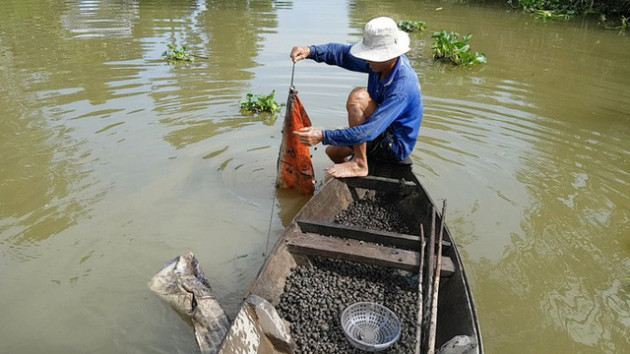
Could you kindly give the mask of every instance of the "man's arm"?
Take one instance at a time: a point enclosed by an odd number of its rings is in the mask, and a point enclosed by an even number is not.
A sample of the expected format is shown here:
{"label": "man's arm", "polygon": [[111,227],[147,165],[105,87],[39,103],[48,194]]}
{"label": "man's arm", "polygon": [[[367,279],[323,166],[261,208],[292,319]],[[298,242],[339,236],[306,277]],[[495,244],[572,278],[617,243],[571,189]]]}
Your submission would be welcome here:
{"label": "man's arm", "polygon": [[290,56],[294,63],[300,60],[308,58],[318,62],[323,62],[331,65],[335,65],[351,71],[364,72],[369,72],[369,66],[366,61],[357,58],[351,55],[350,52],[351,45],[346,45],[334,43],[330,43],[328,44],[305,47],[295,46],[291,51]]}
{"label": "man's arm", "polygon": [[374,140],[380,134],[385,131],[394,120],[401,115],[405,107],[404,103],[406,99],[403,95],[393,95],[376,109],[374,113],[366,122],[361,125],[344,129],[330,130],[323,131],[323,144],[327,145],[346,146],[350,146]]}

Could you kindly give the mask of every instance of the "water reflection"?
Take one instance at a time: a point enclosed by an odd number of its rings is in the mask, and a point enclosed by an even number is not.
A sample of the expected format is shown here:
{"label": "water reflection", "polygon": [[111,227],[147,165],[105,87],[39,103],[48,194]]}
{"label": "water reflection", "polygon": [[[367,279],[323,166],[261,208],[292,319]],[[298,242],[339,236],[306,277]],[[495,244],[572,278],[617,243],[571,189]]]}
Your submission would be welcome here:
{"label": "water reflection", "polygon": [[[88,206],[96,196],[83,195],[79,192],[85,190],[96,183],[91,170],[85,166],[92,160],[89,152],[85,151],[81,143],[72,139],[64,128],[52,127],[48,122],[44,113],[37,105],[33,105],[32,97],[7,94],[0,97],[0,105],[4,109],[0,143],[0,192],[0,241],[14,257],[23,258],[22,248],[57,234],[76,224],[79,220],[88,216]],[[13,86],[15,81],[9,82],[4,80],[14,80],[3,75],[0,79],[0,86]]]}
{"label": "water reflection", "polygon": [[[27,248],[36,247],[36,243],[64,231],[89,215],[89,204],[98,196],[80,193],[96,183],[87,164],[94,159],[80,141],[74,139],[69,128],[54,125],[54,114],[47,110],[33,88],[51,81],[58,74],[56,69],[49,68],[41,69],[42,51],[36,50],[37,46],[25,48],[19,44],[26,40],[24,31],[4,31],[0,43],[2,73],[0,77],[0,109],[3,117],[0,132],[0,227],[0,243],[7,249],[9,254],[18,259],[32,259],[39,253]],[[21,13],[30,12],[34,20],[26,20],[26,26],[31,21],[39,22],[33,30],[45,37],[36,40],[44,40],[53,52],[61,47],[59,32],[50,31],[46,28],[54,18],[37,4],[30,2],[21,2],[9,7],[10,11],[1,11],[0,22],[10,23]],[[35,52],[38,59],[35,65]]]}
{"label": "water reflection", "polygon": [[[628,339],[622,334],[627,326],[622,319],[630,316],[630,308],[618,305],[625,302],[621,284],[627,275],[620,265],[630,260],[626,252],[621,252],[622,240],[613,236],[626,234],[630,229],[626,222],[630,216],[628,212],[630,197],[617,191],[629,189],[628,179],[611,179],[597,171],[604,160],[609,167],[618,166],[606,156],[617,148],[601,143],[598,131],[607,130],[611,122],[592,125],[593,131],[571,129],[571,144],[558,144],[553,141],[569,141],[560,128],[540,134],[534,147],[539,153],[525,158],[527,168],[517,173],[517,178],[527,187],[535,202],[524,215],[522,237],[513,239],[513,246],[507,249],[505,258],[498,264],[499,268],[513,270],[504,275],[514,296],[534,298],[538,306],[540,320],[567,336],[566,340],[577,350],[578,344],[617,352],[623,350],[618,345]],[[521,292],[515,283],[530,284],[530,289]],[[626,174],[621,169],[615,169],[614,174]],[[616,141],[614,137],[608,136],[607,142]],[[538,266],[532,267],[531,260]],[[524,252],[528,258],[521,257]]]}
{"label": "water reflection", "polygon": [[110,38],[127,38],[132,37],[133,25],[139,16],[139,0],[114,1],[102,0],[80,0],[74,3],[66,2],[67,10],[60,18],[60,22],[66,33],[67,38],[74,39]]}
{"label": "water reflection", "polygon": [[237,101],[242,98],[246,82],[253,77],[251,69],[257,66],[255,59],[261,47],[261,30],[273,28],[277,25],[272,1],[259,1],[255,2],[241,1],[230,2],[220,1],[210,1],[190,17],[190,21],[194,26],[190,27],[183,23],[176,27],[171,25],[165,35],[182,43],[188,44],[193,50],[208,56],[208,59],[199,59],[196,63],[182,67],[174,67],[169,76],[155,79],[152,96],[156,103],[155,111],[162,117],[161,122],[179,128],[170,132],[164,138],[178,148],[209,138],[219,131],[227,131],[235,129],[253,120],[247,118],[241,119]]}

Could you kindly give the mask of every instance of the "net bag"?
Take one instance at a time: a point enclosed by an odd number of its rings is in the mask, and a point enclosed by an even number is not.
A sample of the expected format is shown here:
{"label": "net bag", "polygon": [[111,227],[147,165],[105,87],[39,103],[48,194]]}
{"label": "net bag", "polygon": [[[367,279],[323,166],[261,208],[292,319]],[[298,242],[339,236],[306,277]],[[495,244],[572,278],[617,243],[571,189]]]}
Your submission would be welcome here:
{"label": "net bag", "polygon": [[301,144],[298,138],[293,132],[305,127],[311,127],[311,122],[298,96],[297,90],[293,87],[290,87],[286,111],[282,132],[282,143],[280,149],[277,166],[277,188],[294,189],[305,195],[312,195],[314,192],[315,179],[310,150],[308,146]]}

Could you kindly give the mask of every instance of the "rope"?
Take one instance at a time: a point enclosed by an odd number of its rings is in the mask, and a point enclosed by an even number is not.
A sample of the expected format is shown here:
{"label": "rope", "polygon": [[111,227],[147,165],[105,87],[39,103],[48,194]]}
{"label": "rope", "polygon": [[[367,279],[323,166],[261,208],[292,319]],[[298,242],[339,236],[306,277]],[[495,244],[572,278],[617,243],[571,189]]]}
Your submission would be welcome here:
{"label": "rope", "polygon": [[266,260],[268,257],[268,251],[269,245],[270,235],[272,224],[273,216],[275,205],[277,193],[274,190],[274,199],[273,197],[271,212],[269,220],[268,232],[266,244],[265,252],[264,256]]}

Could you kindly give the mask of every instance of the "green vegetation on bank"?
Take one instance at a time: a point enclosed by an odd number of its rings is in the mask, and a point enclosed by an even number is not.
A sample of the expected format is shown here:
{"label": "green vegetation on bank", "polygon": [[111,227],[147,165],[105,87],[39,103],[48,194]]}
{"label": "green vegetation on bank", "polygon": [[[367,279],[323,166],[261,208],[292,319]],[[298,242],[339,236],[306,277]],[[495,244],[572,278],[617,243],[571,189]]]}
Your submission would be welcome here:
{"label": "green vegetation on bank", "polygon": [[240,106],[243,110],[254,113],[259,113],[264,112],[275,113],[280,111],[280,106],[275,100],[275,89],[271,94],[267,95],[258,95],[250,93],[246,93],[246,100],[240,102]]}
{"label": "green vegetation on bank", "polygon": [[450,61],[456,65],[470,65],[476,63],[486,63],[487,61],[486,57],[483,53],[471,52],[468,42],[473,35],[469,34],[461,38],[458,32],[448,32],[444,30],[440,32],[435,32],[431,37],[435,39],[435,42],[432,47],[433,53],[435,59]]}
{"label": "green vegetation on bank", "polygon": [[[626,29],[630,15],[630,0],[506,0],[510,5],[524,9],[526,11],[533,13],[538,17],[544,19],[559,19],[566,20],[578,15],[585,14],[599,14],[608,18],[608,21],[602,21],[606,26],[619,27],[615,29]],[[615,22],[618,25],[610,25]]]}
{"label": "green vegetation on bank", "polygon": [[547,19],[568,19],[583,11],[581,9],[580,0],[576,1],[552,0],[508,0],[508,3],[518,6],[529,12],[536,14],[538,18]]}
{"label": "green vegetation on bank", "polygon": [[169,62],[184,61],[194,62],[195,60],[194,56],[188,52],[187,46],[183,46],[179,48],[168,43],[167,47],[168,49],[162,53],[162,57]]}
{"label": "green vegetation on bank", "polygon": [[628,17],[622,16],[619,24],[615,23],[614,21],[612,22],[607,19],[606,15],[602,14],[600,16],[600,23],[607,29],[624,31],[628,29],[630,29],[630,17]]}

